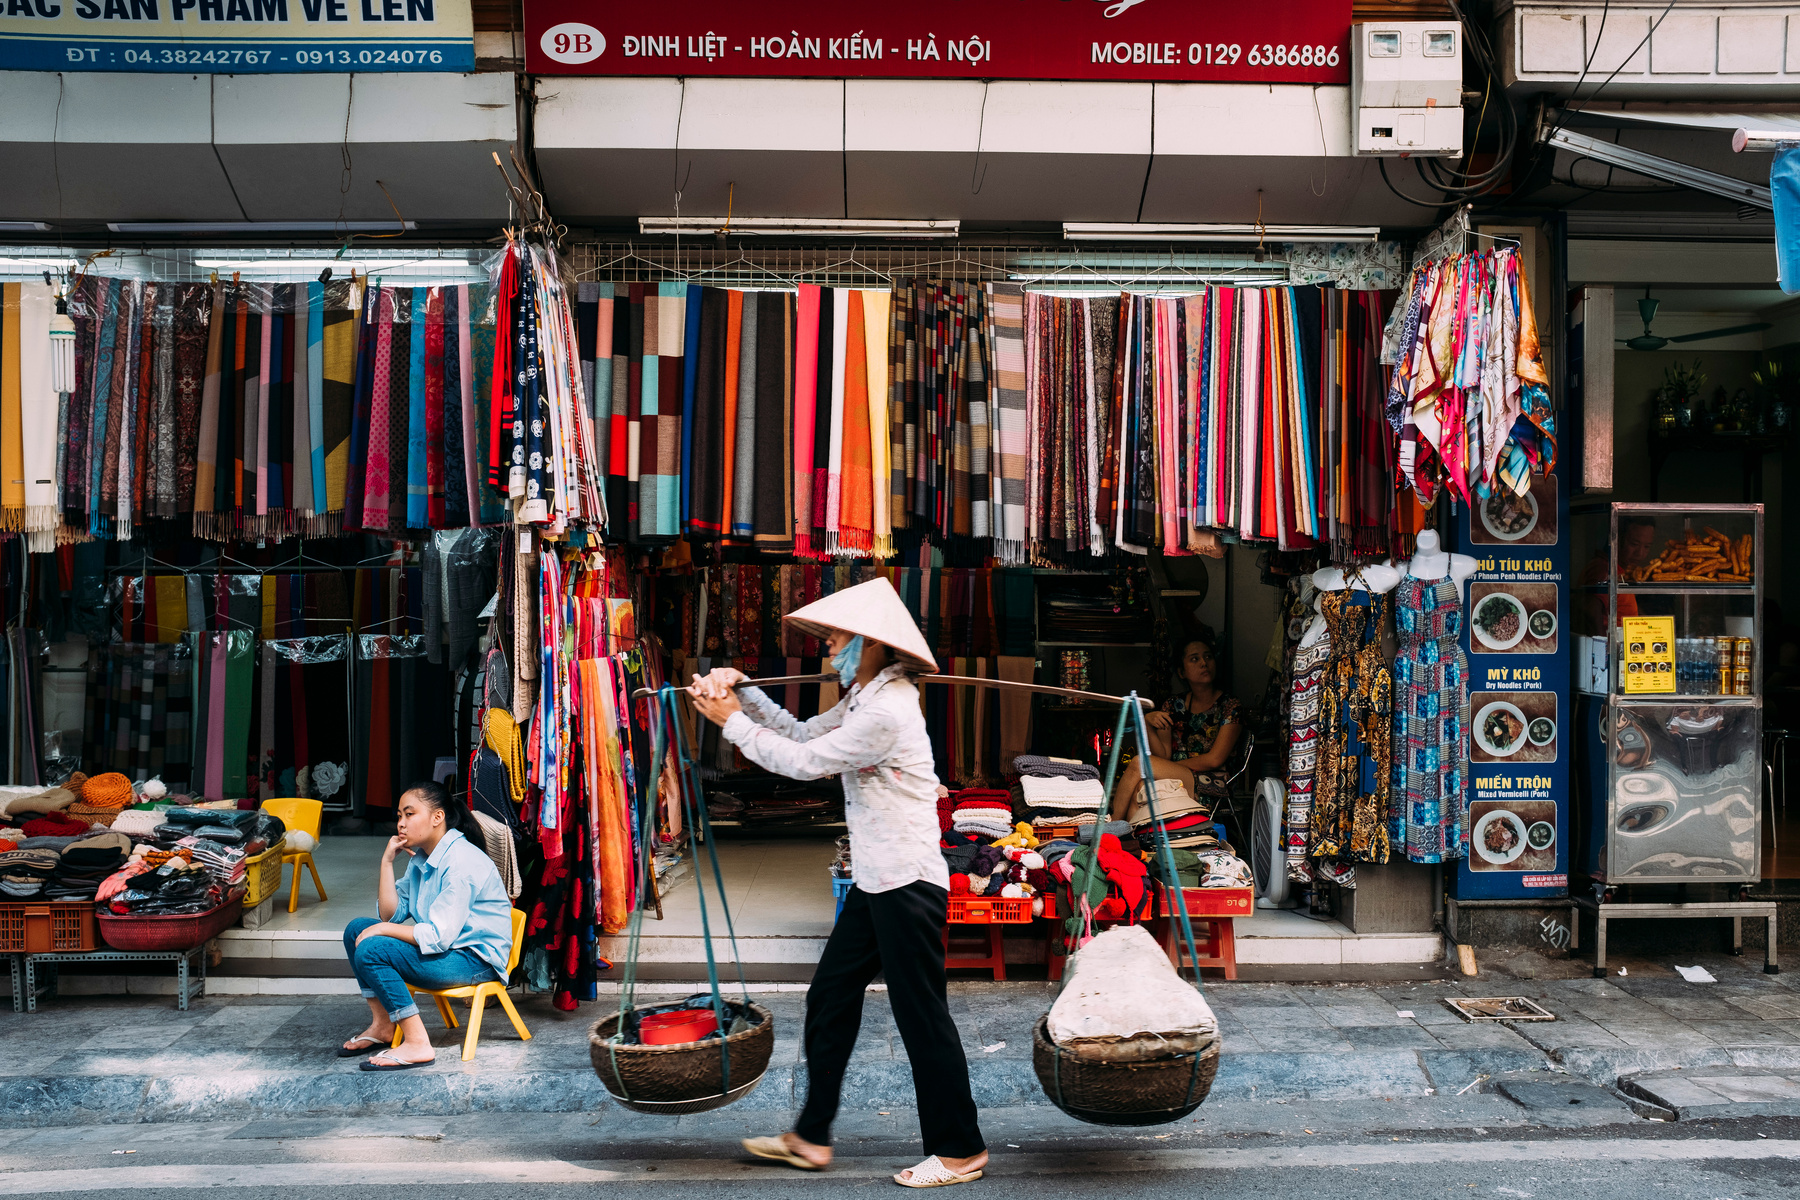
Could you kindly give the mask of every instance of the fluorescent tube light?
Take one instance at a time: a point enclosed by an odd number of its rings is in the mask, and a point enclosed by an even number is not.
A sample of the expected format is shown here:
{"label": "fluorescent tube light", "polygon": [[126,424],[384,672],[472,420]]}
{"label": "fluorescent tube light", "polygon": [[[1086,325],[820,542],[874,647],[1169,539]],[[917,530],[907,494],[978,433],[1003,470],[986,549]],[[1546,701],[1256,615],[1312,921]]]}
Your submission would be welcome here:
{"label": "fluorescent tube light", "polygon": [[871,220],[739,218],[712,217],[640,218],[640,233],[644,235],[674,235],[711,236],[722,232],[744,236],[789,236],[834,238],[855,237],[912,238],[956,238],[960,232],[960,220]]}
{"label": "fluorescent tube light", "polygon": [[1718,195],[1738,203],[1765,209],[1773,209],[1771,187],[1748,182],[1559,127],[1540,134],[1538,140],[1552,146],[1651,178],[1672,182],[1691,189]]}
{"label": "fluorescent tube light", "polygon": [[1031,284],[1055,284],[1067,287],[1105,287],[1121,284],[1135,286],[1160,285],[1193,286],[1210,284],[1285,283],[1288,277],[1287,270],[1283,267],[1277,270],[1254,272],[1203,274],[1160,274],[1127,272],[1111,273],[1103,271],[1092,272],[1016,273],[1007,275],[1010,281]]}
{"label": "fluorescent tube light", "polygon": [[235,259],[194,259],[194,266],[208,270],[233,271],[245,274],[266,273],[310,272],[316,274],[318,270],[328,266],[336,273],[358,272],[367,274],[373,270],[397,270],[414,266],[420,262],[437,260],[353,260],[318,257],[314,258],[268,258],[241,260]]}
{"label": "fluorescent tube light", "polygon": [[1101,223],[1068,222],[1063,224],[1063,235],[1066,240],[1133,241],[1245,242],[1250,241],[1287,242],[1373,242],[1379,239],[1380,228],[1376,226],[1216,224]]}
{"label": "fluorescent tube light", "polygon": [[24,272],[30,274],[37,274],[47,270],[59,272],[75,269],[78,265],[77,260],[66,258],[51,258],[0,256],[0,272]]}
{"label": "fluorescent tube light", "polygon": [[181,234],[298,233],[309,234],[363,233],[414,231],[418,225],[411,221],[253,221],[245,222],[213,221],[169,221],[165,222],[126,222],[108,223],[107,228],[113,233],[138,235]]}
{"label": "fluorescent tube light", "polygon": [[48,223],[39,221],[18,221],[6,220],[0,222],[0,232],[9,233],[36,232],[48,232],[51,228]]}

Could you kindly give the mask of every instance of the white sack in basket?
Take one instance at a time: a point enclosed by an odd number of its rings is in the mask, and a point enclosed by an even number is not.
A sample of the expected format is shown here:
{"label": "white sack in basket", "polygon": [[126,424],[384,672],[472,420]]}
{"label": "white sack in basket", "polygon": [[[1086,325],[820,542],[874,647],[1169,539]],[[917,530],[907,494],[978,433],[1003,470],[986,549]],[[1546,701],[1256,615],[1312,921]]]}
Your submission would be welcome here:
{"label": "white sack in basket", "polygon": [[1216,1017],[1197,988],[1179,977],[1158,942],[1141,926],[1129,925],[1106,929],[1073,955],[1060,994],[1048,1013],[1048,1033],[1052,1042],[1087,1056],[1126,1061],[1160,1058],[1205,1049],[1217,1036]]}

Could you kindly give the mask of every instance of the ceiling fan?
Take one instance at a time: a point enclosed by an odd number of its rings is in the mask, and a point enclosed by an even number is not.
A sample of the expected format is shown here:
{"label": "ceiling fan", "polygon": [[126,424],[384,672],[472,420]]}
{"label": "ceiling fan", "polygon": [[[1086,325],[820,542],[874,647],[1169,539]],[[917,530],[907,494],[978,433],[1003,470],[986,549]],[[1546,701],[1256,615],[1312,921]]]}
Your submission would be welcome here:
{"label": "ceiling fan", "polygon": [[1744,333],[1758,332],[1772,328],[1770,322],[1754,323],[1670,337],[1653,336],[1650,328],[1659,307],[1659,301],[1650,296],[1647,287],[1645,297],[1636,302],[1644,325],[1644,333],[1638,337],[1617,340],[1630,349],[1640,351],[1657,351],[1670,344],[1710,339]]}

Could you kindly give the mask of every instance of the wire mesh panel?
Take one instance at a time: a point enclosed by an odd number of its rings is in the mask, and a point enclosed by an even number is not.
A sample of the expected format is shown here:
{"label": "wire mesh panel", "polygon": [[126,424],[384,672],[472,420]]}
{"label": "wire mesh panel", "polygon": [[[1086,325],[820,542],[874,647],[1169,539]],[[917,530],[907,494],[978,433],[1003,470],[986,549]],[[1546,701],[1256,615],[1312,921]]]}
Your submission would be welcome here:
{"label": "wire mesh panel", "polygon": [[1176,288],[1188,290],[1205,283],[1271,284],[1287,282],[1288,264],[1277,255],[1259,263],[1249,254],[1162,251],[1089,252],[1016,245],[955,242],[900,246],[847,244],[797,245],[727,244],[706,237],[575,243],[565,252],[564,265],[578,280],[620,283],[684,282],[734,288],[789,288],[802,283],[833,287],[886,287],[895,279],[918,277],[967,282],[1016,281],[1034,289],[1089,288],[1100,290]]}

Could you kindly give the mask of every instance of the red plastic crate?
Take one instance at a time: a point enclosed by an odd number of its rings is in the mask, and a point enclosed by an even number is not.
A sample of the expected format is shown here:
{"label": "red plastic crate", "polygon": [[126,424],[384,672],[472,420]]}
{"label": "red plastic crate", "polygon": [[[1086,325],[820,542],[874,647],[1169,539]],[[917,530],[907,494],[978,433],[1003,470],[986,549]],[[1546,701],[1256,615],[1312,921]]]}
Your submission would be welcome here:
{"label": "red plastic crate", "polygon": [[241,915],[242,899],[240,894],[219,907],[201,914],[151,917],[101,915],[99,919],[102,934],[107,945],[115,949],[129,951],[169,951],[190,949],[209,940],[236,923]]}
{"label": "red plastic crate", "polygon": [[98,932],[93,901],[65,901],[61,902],[28,902],[0,904],[0,953],[23,953],[32,954],[87,951],[98,948]]}
{"label": "red plastic crate", "polygon": [[[1192,917],[1248,917],[1254,912],[1254,890],[1248,887],[1226,888],[1190,888],[1181,888],[1187,913]],[[1158,883],[1156,913],[1165,914],[1173,910],[1166,900],[1170,889]]]}
{"label": "red plastic crate", "polygon": [[948,924],[1025,924],[1033,920],[1032,897],[1021,898],[953,896],[949,899]]}

